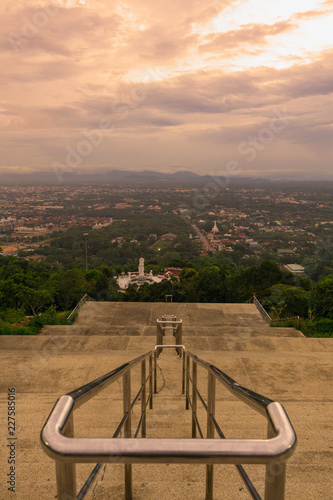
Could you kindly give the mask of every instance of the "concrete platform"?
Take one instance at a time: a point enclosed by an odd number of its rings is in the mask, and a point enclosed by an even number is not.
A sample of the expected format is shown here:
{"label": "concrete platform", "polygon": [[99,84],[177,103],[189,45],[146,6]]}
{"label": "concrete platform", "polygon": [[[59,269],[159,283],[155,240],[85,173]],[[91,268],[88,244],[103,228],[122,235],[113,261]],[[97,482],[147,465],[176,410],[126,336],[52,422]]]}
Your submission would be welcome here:
{"label": "concrete platform", "polygon": [[253,323],[269,328],[253,304],[225,304],[171,303],[161,303],[157,302],[153,303],[101,302],[87,302],[81,310],[79,315],[74,325],[86,326],[98,326],[103,324],[109,326],[125,326],[128,328],[132,326],[136,327],[141,326],[156,326],[156,318],[160,318],[165,314],[174,314],[179,318],[183,319],[184,325],[191,327],[203,326],[240,325],[247,326]]}
{"label": "concrete platform", "polygon": [[[298,447],[287,469],[287,500],[333,499],[333,383],[333,339],[308,339],[294,329],[269,328],[252,304],[164,304],[98,303],[88,302],[81,310],[74,326],[48,328],[39,336],[0,336],[0,362],[2,375],[0,383],[1,471],[0,500],[15,498],[26,500],[55,499],[55,465],[42,451],[39,442],[39,433],[56,400],[59,396],[84,384],[151,349],[155,343],[155,321],[164,314],[175,314],[184,321],[184,344],[200,357],[216,365],[244,386],[282,403],[287,410],[298,436]],[[181,394],[181,363],[172,351],[164,350],[159,361],[158,390],[153,409],[148,411],[147,429],[148,437],[190,437],[190,414],[184,410],[184,400]],[[204,466],[153,465],[133,467],[134,499],[204,499]],[[122,408],[121,385],[120,381],[75,412],[76,436],[110,436],[120,420]],[[222,387],[217,388],[217,419],[228,437],[265,437],[266,421],[242,403],[236,400]],[[109,464],[103,467],[87,498],[91,500],[123,499],[123,467]],[[7,389],[14,386],[16,390],[16,425],[17,481],[15,495],[6,489],[6,476],[8,472]],[[233,500],[250,498],[234,466],[216,466],[215,498]],[[245,467],[262,495],[264,487],[264,466]],[[82,484],[92,469],[91,465],[77,465],[78,485]],[[138,387],[139,372],[132,377],[133,394]],[[200,381],[200,390],[206,395],[206,378]],[[201,412],[199,418],[204,428],[206,416]],[[134,409],[133,421],[138,421],[138,409]]]}

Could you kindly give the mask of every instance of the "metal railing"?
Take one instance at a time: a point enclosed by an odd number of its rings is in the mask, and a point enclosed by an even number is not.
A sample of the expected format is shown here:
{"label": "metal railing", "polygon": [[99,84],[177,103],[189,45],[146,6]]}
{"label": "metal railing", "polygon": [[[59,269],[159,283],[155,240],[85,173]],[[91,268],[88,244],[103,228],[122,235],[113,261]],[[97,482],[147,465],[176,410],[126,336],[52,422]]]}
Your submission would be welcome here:
{"label": "metal railing", "polygon": [[[206,464],[206,500],[213,500],[213,464],[235,464],[253,498],[261,499],[250,481],[241,464],[266,464],[265,500],[283,500],[284,496],[287,459],[292,455],[296,444],[296,435],[283,406],[241,386],[231,378],[213,365],[202,360],[185,349],[184,345],[157,345],[154,349],[88,384],[58,399],[41,433],[41,440],[44,451],[56,461],[56,467],[58,500],[82,499],[102,463],[124,463],[125,475],[125,500],[133,499],[132,486],[132,464],[166,463],[181,464]],[[181,349],[183,353],[182,382],[182,391],[186,399],[185,407],[192,410],[192,438],[196,437],[197,429],[201,438],[204,434],[197,419],[197,398],[202,402],[207,414],[207,439],[146,439],[146,407],[153,408],[153,394],[157,392],[157,352],[160,347]],[[112,438],[74,438],[73,411],[120,378],[123,377],[123,416]],[[216,382],[221,382],[231,393],[266,417],[268,421],[268,432],[267,439],[226,439],[216,420],[215,407]],[[98,463],[77,497],[76,495],[75,463]],[[206,402],[198,390],[197,383],[198,367],[203,367],[208,373],[208,397]],[[141,362],[141,386],[137,395],[131,401],[131,370]],[[132,438],[131,410],[141,395],[141,414],[139,424]],[[149,364],[148,377],[146,373],[146,363],[148,359]],[[215,430],[222,439],[214,439]],[[136,439],[141,428],[141,439]],[[192,382],[192,397],[190,397],[190,386]],[[123,429],[124,437],[118,437]],[[148,398],[146,385],[149,381]]]}
{"label": "metal railing", "polygon": [[256,296],[253,296],[253,302],[256,307],[261,314],[264,320],[272,327],[272,323],[278,322],[282,322],[295,321],[297,330],[300,330],[300,316],[295,316],[284,318],[272,318],[265,309]]}
{"label": "metal railing", "polygon": [[264,320],[270,325],[271,325],[272,319],[263,306],[257,298],[256,296],[253,296],[253,303],[261,314]]}
{"label": "metal railing", "polygon": [[[266,464],[265,491],[265,500],[283,500],[285,496],[286,462],[293,452],[296,445],[296,434],[282,405],[243,387],[230,377],[213,365],[200,359],[194,354],[184,349],[183,364],[183,391],[186,397],[186,409],[192,408],[192,438],[197,437],[197,430],[201,438],[205,437],[197,416],[197,404],[199,399],[207,414],[207,439],[213,439],[215,431],[226,444],[224,460],[220,463],[234,463],[252,498],[256,500],[262,500],[241,464]],[[222,383],[231,393],[268,419],[267,440],[253,440],[227,439],[216,420],[215,415],[216,385],[217,381]],[[197,383],[199,366],[203,367],[208,373],[208,395],[206,402],[198,389]],[[206,472],[206,500],[213,500],[213,463],[218,463],[207,459]],[[192,358],[192,372],[189,364]],[[279,436],[280,445],[277,444]],[[192,383],[192,391],[189,390]]]}
{"label": "metal railing", "polygon": [[[176,315],[164,315],[161,320],[157,320],[156,345],[163,345],[163,338],[167,330],[172,330],[173,335],[175,338],[175,344],[182,345],[182,320],[177,320]],[[180,359],[182,356],[182,350],[176,347],[176,351]],[[159,347],[157,354],[159,356],[163,349]]]}
{"label": "metal railing", "polygon": [[70,321],[75,314],[79,312],[80,308],[88,301],[94,301],[93,297],[92,299],[88,294],[85,294],[80,300],[73,310],[72,311],[67,318],[67,321],[70,322]]}
{"label": "metal railing", "polygon": [[[153,392],[157,393],[156,388],[156,359],[153,367],[155,349],[148,353],[142,355],[99,378],[59,398],[54,407],[41,433],[41,440],[44,451],[56,461],[57,491],[57,500],[83,499],[103,463],[108,462],[117,462],[117,458],[113,460],[103,444],[120,444],[125,440],[126,444],[132,435],[131,414],[134,406],[141,397],[141,414],[138,426],[134,434],[134,438],[138,436],[141,428],[141,437],[146,437],[146,408],[148,404],[153,408]],[[73,412],[121,377],[123,378],[123,417],[111,439],[99,439],[74,438],[74,416]],[[76,482],[75,463],[90,463],[98,462],[76,497]],[[131,382],[130,371],[141,362],[141,387],[132,401],[131,397]],[[125,463],[125,495],[126,499],[132,498],[132,476],[131,463],[120,458],[120,462]],[[146,377],[146,359],[150,360],[148,377]],[[146,397],[148,379],[149,381],[149,397]],[[125,437],[116,441],[122,431]],[[135,439],[135,444],[139,442]]]}

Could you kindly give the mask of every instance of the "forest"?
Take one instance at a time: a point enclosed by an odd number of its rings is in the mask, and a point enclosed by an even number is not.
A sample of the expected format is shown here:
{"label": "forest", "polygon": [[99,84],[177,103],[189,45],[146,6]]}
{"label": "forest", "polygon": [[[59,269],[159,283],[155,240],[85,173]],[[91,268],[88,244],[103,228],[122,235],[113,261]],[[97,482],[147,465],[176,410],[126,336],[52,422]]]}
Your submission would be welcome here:
{"label": "forest", "polygon": [[[210,302],[243,303],[251,300],[254,295],[260,300],[273,319],[300,316],[302,333],[312,336],[333,336],[333,275],[324,276],[317,283],[308,278],[295,276],[272,261],[265,261],[249,267],[238,267],[233,263],[225,263],[205,257],[192,261],[173,259],[167,264],[182,269],[179,279],[175,277],[152,285],[144,284],[139,288],[131,284],[125,294],[120,292],[115,278],[119,272],[119,267],[102,265],[88,269],[67,267],[61,264],[51,264],[45,261],[28,261],[21,258],[0,256],[0,334],[37,334],[44,324],[67,324],[66,318],[85,293],[89,294],[94,300],[113,301],[141,301],[146,302],[164,301],[167,294],[172,295],[175,302]],[[147,273],[153,266],[155,271],[162,268],[157,261],[146,261]],[[287,322],[283,326],[295,326]]]}

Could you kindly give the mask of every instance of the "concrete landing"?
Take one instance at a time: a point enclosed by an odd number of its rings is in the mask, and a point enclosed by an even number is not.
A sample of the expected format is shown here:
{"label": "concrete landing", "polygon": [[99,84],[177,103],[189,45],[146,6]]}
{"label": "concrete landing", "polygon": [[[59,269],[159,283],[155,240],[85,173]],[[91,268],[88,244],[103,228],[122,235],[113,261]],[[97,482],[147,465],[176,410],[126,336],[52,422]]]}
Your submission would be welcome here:
{"label": "concrete landing", "polygon": [[174,314],[183,321],[183,335],[189,337],[209,337],[226,338],[266,337],[295,337],[304,338],[302,333],[293,328],[272,328],[264,321],[261,315],[253,304],[218,304],[176,303],[140,303],[112,302],[106,303],[89,301],[82,307],[74,325],[70,326],[47,326],[42,330],[41,335],[117,336],[156,336],[156,319],[165,314]]}
{"label": "concrete landing", "polygon": [[214,304],[182,303],[161,303],[157,302],[153,303],[141,302],[137,303],[119,302],[95,302],[89,301],[84,304],[75,322],[75,325],[86,326],[122,326],[130,327],[147,326],[156,326],[156,318],[160,318],[165,314],[174,314],[179,318],[183,319],[184,325],[191,327],[203,326],[240,325],[246,326],[254,324],[259,325],[269,328],[253,304],[222,304],[218,303]]}
{"label": "concrete landing", "polygon": [[[183,343],[200,357],[216,365],[244,386],[282,403],[287,410],[298,436],[298,447],[287,469],[287,500],[330,500],[333,496],[333,390],[333,339],[308,339],[294,329],[269,328],[252,304],[187,304],[97,303],[89,302],[82,308],[74,326],[46,328],[41,336],[0,336],[0,361],[2,377],[0,382],[1,468],[0,500],[15,498],[6,488],[6,476],[8,472],[7,393],[9,386],[16,389],[16,431],[17,473],[16,498],[27,500],[55,499],[55,465],[42,451],[39,442],[39,433],[57,398],[61,395],[102,375],[152,348],[155,343],[155,321],[164,314],[175,314],[184,321]],[[184,409],[184,400],[181,395],[181,363],[172,351],[163,350],[158,365],[158,393],[154,401],[154,409],[147,412],[147,437],[190,437],[191,417]],[[155,465],[133,467],[134,498],[145,500],[204,499],[204,466]],[[121,385],[120,381],[75,412],[76,436],[110,436],[120,421],[122,409]],[[236,400],[222,387],[217,387],[217,418],[227,437],[265,437],[266,421],[242,403]],[[123,499],[123,467],[109,464],[103,467],[87,498],[91,500]],[[215,500],[236,500],[250,498],[233,466],[216,466]],[[262,495],[264,486],[264,468],[260,466],[245,467]],[[93,466],[77,465],[78,486],[82,485]],[[133,395],[137,389],[140,377],[138,372],[132,376]],[[205,379],[199,386],[205,396],[207,385]],[[138,406],[133,412],[133,423],[138,420]],[[200,413],[199,418],[205,428],[205,415]],[[173,342],[171,335],[165,342]]]}
{"label": "concrete landing", "polygon": [[[250,326],[238,325],[229,325],[205,327],[203,326],[199,328],[193,327],[183,326],[183,335],[192,337],[205,336],[222,338],[220,337],[236,336],[242,338],[264,336],[272,338],[276,336],[281,337],[295,337],[304,338],[303,334],[293,328],[271,328],[267,326],[255,325]],[[109,326],[81,326],[75,324],[71,326],[67,325],[56,326],[48,325],[43,328],[41,335],[47,335],[84,336],[143,336],[156,337],[156,326],[143,326],[129,327],[110,324]]]}

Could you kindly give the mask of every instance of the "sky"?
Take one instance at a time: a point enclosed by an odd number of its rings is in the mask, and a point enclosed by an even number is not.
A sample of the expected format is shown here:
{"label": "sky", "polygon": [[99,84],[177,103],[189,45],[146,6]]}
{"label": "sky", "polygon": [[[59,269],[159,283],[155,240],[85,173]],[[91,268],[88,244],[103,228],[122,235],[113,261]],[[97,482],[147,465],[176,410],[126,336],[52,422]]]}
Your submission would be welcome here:
{"label": "sky", "polygon": [[333,0],[281,0],[274,2],[259,0],[167,0],[51,0],[2,0],[0,8],[0,60],[2,70],[0,76],[0,173],[28,173],[34,171],[75,172],[101,172],[114,169],[159,171],[171,173],[184,169],[203,174],[303,179],[333,179]]}

